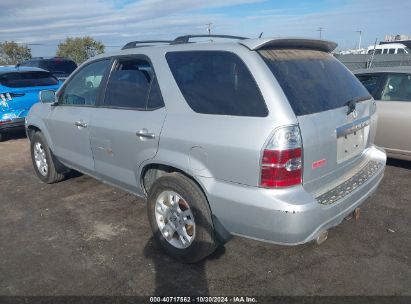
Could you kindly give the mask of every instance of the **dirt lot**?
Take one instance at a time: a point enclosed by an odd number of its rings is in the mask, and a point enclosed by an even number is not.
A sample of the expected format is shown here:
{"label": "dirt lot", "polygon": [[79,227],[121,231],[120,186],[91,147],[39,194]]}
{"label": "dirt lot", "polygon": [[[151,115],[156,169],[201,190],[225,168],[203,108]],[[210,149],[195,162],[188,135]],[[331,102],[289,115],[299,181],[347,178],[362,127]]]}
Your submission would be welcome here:
{"label": "dirt lot", "polygon": [[196,265],[182,265],[164,255],[152,240],[144,202],[130,195],[83,175],[74,175],[62,182],[54,185],[43,184],[35,177],[30,160],[27,140],[20,135],[0,144],[0,295],[196,295],[200,294],[229,295],[411,295],[411,162],[390,161],[385,177],[377,193],[363,205],[360,221],[345,221],[338,227],[330,231],[328,240],[320,246],[311,244],[295,247],[282,247],[240,238],[234,238],[204,262]]}

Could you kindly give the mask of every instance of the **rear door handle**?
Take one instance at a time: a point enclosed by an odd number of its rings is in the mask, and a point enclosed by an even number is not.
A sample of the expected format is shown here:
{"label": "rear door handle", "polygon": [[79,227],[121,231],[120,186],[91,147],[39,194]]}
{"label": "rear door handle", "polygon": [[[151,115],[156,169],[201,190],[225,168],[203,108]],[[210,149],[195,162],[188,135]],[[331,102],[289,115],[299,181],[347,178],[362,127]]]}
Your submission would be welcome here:
{"label": "rear door handle", "polygon": [[73,124],[77,127],[80,128],[87,128],[87,123],[81,120],[77,121]]}
{"label": "rear door handle", "polygon": [[140,137],[141,138],[155,139],[156,137],[157,136],[153,133],[149,133],[147,129],[143,128],[145,129],[139,130],[140,131],[136,132],[136,136]]}

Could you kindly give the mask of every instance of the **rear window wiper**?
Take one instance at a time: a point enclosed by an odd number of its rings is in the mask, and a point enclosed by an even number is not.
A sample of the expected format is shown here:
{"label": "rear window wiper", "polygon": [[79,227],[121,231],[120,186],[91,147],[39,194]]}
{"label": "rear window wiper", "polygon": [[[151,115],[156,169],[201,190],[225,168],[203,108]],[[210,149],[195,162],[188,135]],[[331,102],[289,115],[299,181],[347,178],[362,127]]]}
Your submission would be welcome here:
{"label": "rear window wiper", "polygon": [[356,108],[356,103],[366,100],[370,99],[372,97],[369,95],[367,96],[363,96],[352,99],[345,103],[345,104],[348,108],[348,110],[346,114],[348,115],[353,112]]}

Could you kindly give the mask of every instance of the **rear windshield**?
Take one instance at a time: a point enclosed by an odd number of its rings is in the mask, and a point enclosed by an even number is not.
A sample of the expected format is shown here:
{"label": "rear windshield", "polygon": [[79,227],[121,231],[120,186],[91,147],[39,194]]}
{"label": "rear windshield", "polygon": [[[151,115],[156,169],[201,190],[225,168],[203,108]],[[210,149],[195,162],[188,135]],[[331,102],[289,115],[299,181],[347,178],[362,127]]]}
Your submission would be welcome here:
{"label": "rear windshield", "polygon": [[55,59],[53,60],[46,60],[40,61],[38,66],[41,68],[51,72],[54,74],[71,74],[77,67],[76,63],[72,61],[68,60],[61,60]]}
{"label": "rear windshield", "polygon": [[321,51],[309,50],[280,49],[282,50],[264,50],[258,51],[278,81],[296,115],[305,115],[329,110],[345,106],[350,101],[355,100],[357,101],[371,98],[370,94],[351,72],[341,63],[330,54]]}
{"label": "rear windshield", "polygon": [[0,74],[0,83],[1,85],[13,88],[22,87],[30,87],[43,86],[56,85],[58,82],[58,80],[48,72],[38,71],[29,71],[27,72],[13,72],[5,74]]}

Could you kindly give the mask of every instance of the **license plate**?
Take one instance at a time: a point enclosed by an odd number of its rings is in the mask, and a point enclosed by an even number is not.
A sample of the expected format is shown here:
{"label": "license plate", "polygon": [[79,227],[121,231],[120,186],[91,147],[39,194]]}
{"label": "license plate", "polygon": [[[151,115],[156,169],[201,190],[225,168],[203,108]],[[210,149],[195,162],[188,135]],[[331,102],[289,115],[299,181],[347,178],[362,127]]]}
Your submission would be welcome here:
{"label": "license plate", "polygon": [[369,129],[369,122],[370,121],[366,120],[344,126],[337,129],[337,162],[340,163],[353,157],[360,154],[364,150],[366,143],[368,139]]}

